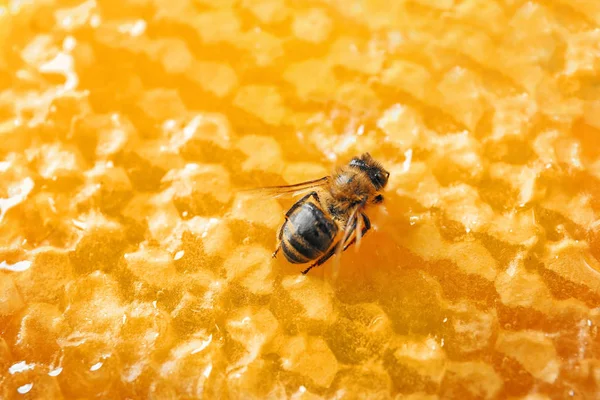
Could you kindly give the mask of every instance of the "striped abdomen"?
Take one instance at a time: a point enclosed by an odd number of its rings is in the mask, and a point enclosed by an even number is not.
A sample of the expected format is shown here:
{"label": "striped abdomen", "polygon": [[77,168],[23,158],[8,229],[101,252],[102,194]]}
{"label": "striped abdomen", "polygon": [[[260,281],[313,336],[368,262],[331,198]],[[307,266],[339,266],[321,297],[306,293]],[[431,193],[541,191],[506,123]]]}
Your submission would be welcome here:
{"label": "striped abdomen", "polygon": [[330,248],[335,237],[338,231],[337,225],[329,218],[324,213],[317,205],[309,202],[305,202],[292,213],[282,227],[281,246],[284,255],[289,262],[297,264],[306,263],[319,258]]}

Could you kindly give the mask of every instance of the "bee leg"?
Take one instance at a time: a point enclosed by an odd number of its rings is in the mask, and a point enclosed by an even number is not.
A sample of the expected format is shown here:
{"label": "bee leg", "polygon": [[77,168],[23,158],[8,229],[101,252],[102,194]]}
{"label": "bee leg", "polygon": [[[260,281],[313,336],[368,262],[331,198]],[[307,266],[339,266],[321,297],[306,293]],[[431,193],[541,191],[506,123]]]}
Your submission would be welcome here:
{"label": "bee leg", "polygon": [[281,247],[281,242],[279,241],[274,252],[272,254],[272,258],[276,258],[279,251],[280,251]]}
{"label": "bee leg", "polygon": [[301,273],[305,275],[313,268],[321,265],[334,255],[336,251],[337,245],[333,246],[332,246],[330,250],[325,254],[306,269]]}
{"label": "bee leg", "polygon": [[[361,236],[364,236],[371,228],[371,223],[369,219],[365,214],[361,213],[361,217],[363,218],[364,226],[361,231]],[[354,235],[354,237],[348,242],[344,245],[344,247],[343,251],[346,251],[345,250],[356,242],[356,235]]]}

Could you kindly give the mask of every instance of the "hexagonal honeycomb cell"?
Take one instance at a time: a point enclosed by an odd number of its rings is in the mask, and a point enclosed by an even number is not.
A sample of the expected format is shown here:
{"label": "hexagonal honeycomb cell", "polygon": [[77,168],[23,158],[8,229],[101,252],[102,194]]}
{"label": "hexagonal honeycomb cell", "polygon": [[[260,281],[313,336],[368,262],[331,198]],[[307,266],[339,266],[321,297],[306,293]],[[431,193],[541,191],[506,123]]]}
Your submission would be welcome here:
{"label": "hexagonal honeycomb cell", "polygon": [[[600,5],[597,0],[176,0],[0,0],[0,399],[481,399],[593,399],[600,393]],[[367,211],[374,227],[354,249],[302,276],[303,267],[272,257],[278,229],[294,199],[252,197],[243,189],[297,183],[329,175],[337,165],[368,151],[391,173],[383,205]]]}

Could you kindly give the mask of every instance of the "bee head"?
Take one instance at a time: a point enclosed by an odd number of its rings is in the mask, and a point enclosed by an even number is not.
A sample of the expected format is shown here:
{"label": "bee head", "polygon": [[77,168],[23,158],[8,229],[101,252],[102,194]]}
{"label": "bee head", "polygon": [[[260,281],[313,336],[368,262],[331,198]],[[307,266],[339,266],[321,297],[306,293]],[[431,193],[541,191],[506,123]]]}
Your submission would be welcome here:
{"label": "bee head", "polygon": [[369,153],[364,153],[359,157],[355,157],[350,161],[349,166],[356,168],[364,172],[369,178],[376,189],[377,190],[381,190],[387,183],[390,174],[376,161],[372,157]]}

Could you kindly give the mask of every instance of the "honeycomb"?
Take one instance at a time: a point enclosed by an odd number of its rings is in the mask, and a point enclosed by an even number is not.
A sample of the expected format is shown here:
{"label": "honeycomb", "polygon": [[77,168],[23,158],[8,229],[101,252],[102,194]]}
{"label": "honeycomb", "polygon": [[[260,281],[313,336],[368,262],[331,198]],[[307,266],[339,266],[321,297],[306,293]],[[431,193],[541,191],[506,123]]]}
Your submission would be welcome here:
{"label": "honeycomb", "polygon": [[[600,393],[600,1],[590,0],[14,0],[0,3],[0,399],[125,399],[593,399]],[[243,196],[238,189],[298,182],[323,176],[352,156],[368,151],[391,172],[384,207],[369,212],[375,229],[363,239],[360,249],[342,254],[338,279],[332,279],[332,262],[301,276],[301,268],[271,257],[277,229],[293,200]]]}

